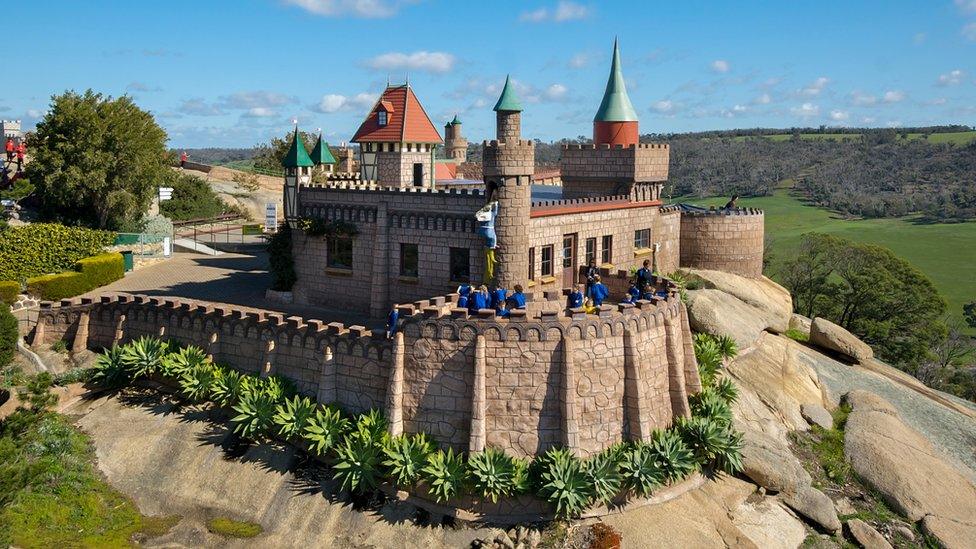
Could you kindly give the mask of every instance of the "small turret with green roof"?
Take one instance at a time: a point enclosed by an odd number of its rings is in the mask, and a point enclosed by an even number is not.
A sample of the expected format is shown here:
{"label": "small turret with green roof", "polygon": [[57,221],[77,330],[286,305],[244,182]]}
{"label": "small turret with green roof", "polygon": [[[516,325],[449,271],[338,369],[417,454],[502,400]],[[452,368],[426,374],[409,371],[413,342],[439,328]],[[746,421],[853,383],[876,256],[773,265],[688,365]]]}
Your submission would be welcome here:
{"label": "small turret with green roof", "polygon": [[459,119],[457,114],[456,113],[453,119],[450,123],[452,125],[458,125],[462,124],[462,123]]}
{"label": "small turret with green roof", "polygon": [[514,90],[514,86],[511,82],[510,75],[507,75],[505,83],[501,94],[493,110],[497,112],[521,112],[522,108],[519,100]]}
{"label": "small turret with green roof", "polygon": [[320,133],[316,144],[311,154],[311,161],[317,166],[335,164],[338,162],[333,155],[327,142],[325,142]]}
{"label": "small turret with green roof", "polygon": [[290,147],[282,161],[282,166],[286,168],[312,167],[314,164],[308,153],[303,140],[296,125],[293,135]]}
{"label": "small turret with green roof", "polygon": [[638,122],[637,114],[628,96],[622,72],[618,45],[615,38],[611,69],[609,78],[601,104],[593,122]]}

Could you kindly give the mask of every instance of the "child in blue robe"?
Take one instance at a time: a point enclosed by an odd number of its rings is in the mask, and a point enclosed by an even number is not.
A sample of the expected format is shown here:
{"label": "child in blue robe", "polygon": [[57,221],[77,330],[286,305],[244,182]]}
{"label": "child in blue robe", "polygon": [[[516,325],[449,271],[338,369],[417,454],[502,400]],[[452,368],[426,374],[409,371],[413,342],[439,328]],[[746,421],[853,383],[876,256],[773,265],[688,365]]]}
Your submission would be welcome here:
{"label": "child in blue robe", "polygon": [[396,333],[398,329],[398,324],[399,314],[398,309],[395,303],[389,314],[386,326],[386,333],[387,339],[392,339]]}
{"label": "child in blue robe", "polygon": [[457,292],[459,297],[457,303],[457,307],[462,308],[468,308],[469,297],[472,290],[471,285],[463,284],[458,286]]}
{"label": "child in blue robe", "polygon": [[583,285],[579,285],[576,290],[569,295],[569,308],[579,308],[583,306],[584,300],[584,289]]}
{"label": "child in blue robe", "polygon": [[589,290],[589,297],[591,300],[594,307],[599,308],[609,294],[609,290],[606,286],[602,284],[600,275],[595,275],[592,281],[594,281]]}

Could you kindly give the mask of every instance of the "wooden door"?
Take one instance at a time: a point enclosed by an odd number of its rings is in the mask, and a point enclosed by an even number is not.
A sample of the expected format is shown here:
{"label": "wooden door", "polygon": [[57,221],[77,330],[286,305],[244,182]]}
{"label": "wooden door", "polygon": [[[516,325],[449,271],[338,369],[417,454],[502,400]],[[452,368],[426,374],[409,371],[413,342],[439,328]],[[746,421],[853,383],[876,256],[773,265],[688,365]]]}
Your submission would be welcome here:
{"label": "wooden door", "polygon": [[577,284],[577,280],[579,267],[577,247],[578,239],[577,233],[563,235],[563,251],[562,255],[563,261],[563,280],[562,284],[564,288],[572,288]]}

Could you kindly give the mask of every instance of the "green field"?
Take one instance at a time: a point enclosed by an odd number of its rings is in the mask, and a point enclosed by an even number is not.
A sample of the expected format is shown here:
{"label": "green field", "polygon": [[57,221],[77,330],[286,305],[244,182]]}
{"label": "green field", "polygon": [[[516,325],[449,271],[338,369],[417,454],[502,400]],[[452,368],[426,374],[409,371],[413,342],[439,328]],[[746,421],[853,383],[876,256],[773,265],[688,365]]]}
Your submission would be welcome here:
{"label": "green field", "polygon": [[[949,143],[957,145],[964,145],[968,144],[976,139],[976,131],[969,131],[965,132],[957,132],[937,133],[929,134],[927,140],[931,143]],[[862,134],[856,133],[804,133],[800,135],[801,139],[812,140],[848,140],[860,138]],[[785,141],[792,138],[792,134],[783,133],[785,134],[773,134],[762,136],[768,139],[775,141]],[[917,139],[924,138],[924,134],[918,133],[908,133],[906,139]],[[750,138],[749,136],[740,136],[735,138],[737,140],[742,140]]]}
{"label": "green field", "polygon": [[[761,208],[766,212],[765,229],[767,237],[772,239],[773,271],[777,260],[792,254],[804,233],[817,231],[832,234],[853,240],[887,247],[899,256],[909,261],[928,275],[949,303],[949,312],[956,318],[962,319],[962,304],[976,300],[976,222],[949,224],[923,224],[913,217],[889,219],[848,220],[824,209],[807,205],[792,195],[788,188],[780,188],[772,196],[740,199],[739,206]],[[722,206],[728,199],[724,197],[703,199],[685,198],[680,201],[706,206]]]}

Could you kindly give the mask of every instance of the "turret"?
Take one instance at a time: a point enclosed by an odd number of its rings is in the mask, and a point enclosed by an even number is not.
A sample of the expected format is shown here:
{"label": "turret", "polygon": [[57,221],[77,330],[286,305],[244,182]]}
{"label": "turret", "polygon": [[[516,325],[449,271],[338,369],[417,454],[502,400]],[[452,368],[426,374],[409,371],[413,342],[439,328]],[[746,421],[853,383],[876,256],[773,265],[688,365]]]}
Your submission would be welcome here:
{"label": "turret", "polygon": [[444,146],[447,157],[459,163],[466,160],[468,141],[462,136],[462,123],[456,114],[453,119],[445,125],[445,129]]}
{"label": "turret", "polygon": [[511,82],[510,76],[507,76],[502,92],[493,110],[496,112],[496,136],[499,141],[506,140],[519,140],[521,136],[520,133],[520,115],[522,108],[514,90],[514,86]]}
{"label": "turret", "polygon": [[282,165],[285,169],[285,181],[283,193],[284,215],[285,220],[291,228],[296,228],[299,214],[298,186],[308,184],[311,178],[311,171],[314,164],[307,151],[300,133],[296,125],[289,149],[282,161]]}
{"label": "turret", "polygon": [[638,117],[627,94],[624,78],[622,73],[618,43],[615,39],[610,73],[603,99],[594,119],[593,128],[593,140],[597,145],[604,144],[628,146],[639,142]]}
{"label": "turret", "polygon": [[484,143],[483,169],[487,200],[498,202],[498,211],[495,221],[495,231],[497,236],[496,265],[492,282],[500,287],[511,289],[516,284],[527,285],[528,277],[529,223],[531,203],[531,177],[534,172],[534,142],[520,140],[520,117],[521,107],[509,78],[494,109],[497,114],[497,140]]}
{"label": "turret", "polygon": [[311,153],[311,159],[315,166],[320,168],[324,173],[332,173],[335,164],[338,162],[333,155],[328,144],[323,138],[321,133],[319,133],[318,139]]}

